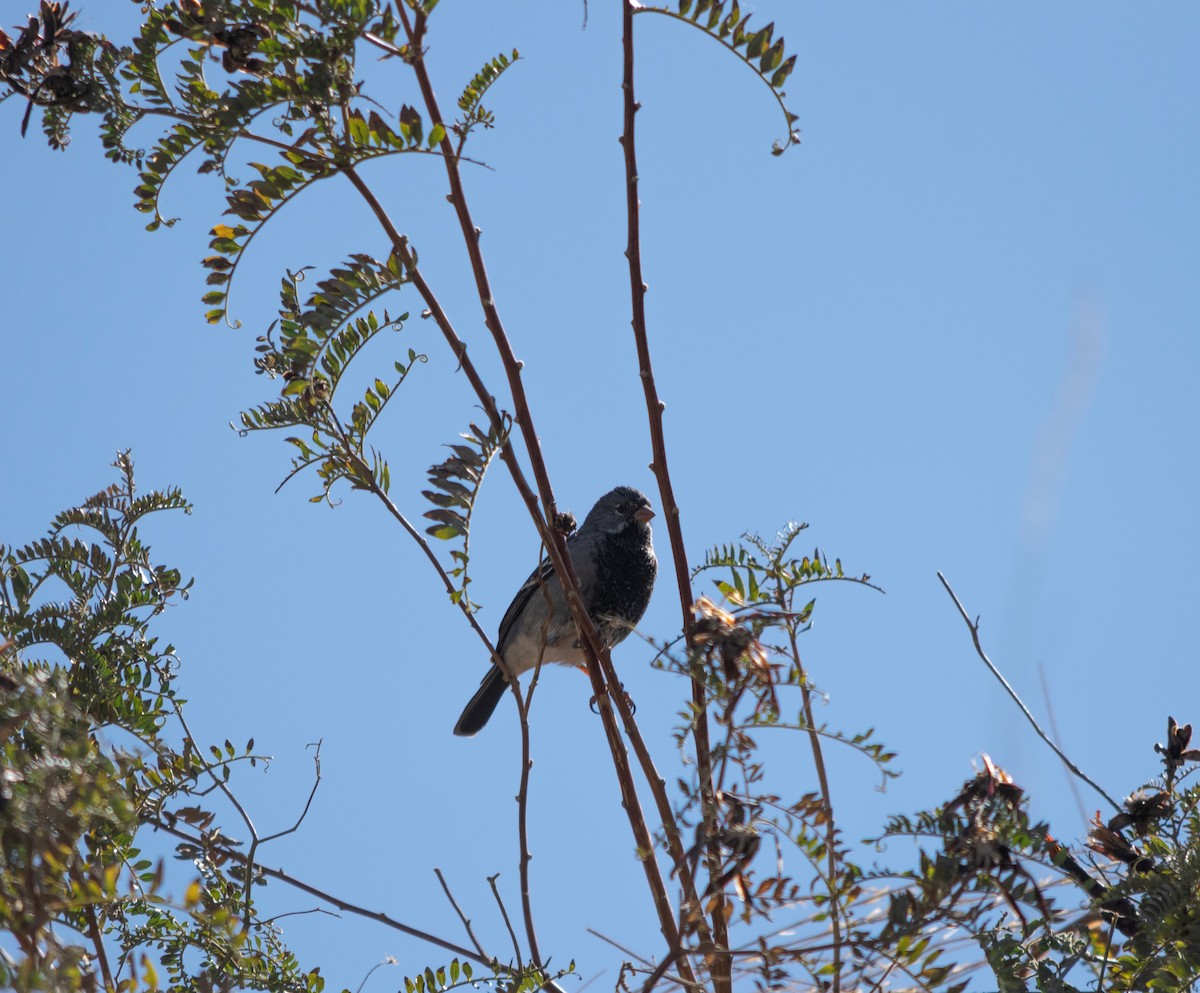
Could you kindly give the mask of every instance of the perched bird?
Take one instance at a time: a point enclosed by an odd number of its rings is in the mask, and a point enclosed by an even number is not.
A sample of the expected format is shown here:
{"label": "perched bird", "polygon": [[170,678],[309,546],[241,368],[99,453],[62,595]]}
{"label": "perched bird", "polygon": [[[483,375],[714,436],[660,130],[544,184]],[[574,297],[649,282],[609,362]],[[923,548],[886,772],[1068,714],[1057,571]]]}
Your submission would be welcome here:
{"label": "perched bird", "polygon": [[[566,544],[581,590],[584,606],[597,629],[603,645],[610,648],[621,642],[643,615],[649,603],[657,571],[649,520],[655,515],[646,496],[634,488],[620,486],[601,497]],[[572,614],[551,563],[547,560],[520,588],[501,621],[496,648],[514,676],[536,668],[539,661],[580,666],[586,662]],[[508,683],[502,670],[494,662],[453,729],[455,735],[472,737],[484,727],[504,693]]]}

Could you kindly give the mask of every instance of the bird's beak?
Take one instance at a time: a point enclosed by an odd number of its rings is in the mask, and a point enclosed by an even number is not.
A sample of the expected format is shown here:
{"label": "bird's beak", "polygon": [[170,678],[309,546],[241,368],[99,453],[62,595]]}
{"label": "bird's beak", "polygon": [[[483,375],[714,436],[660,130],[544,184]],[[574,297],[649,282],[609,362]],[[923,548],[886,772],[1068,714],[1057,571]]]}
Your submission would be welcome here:
{"label": "bird's beak", "polygon": [[643,507],[635,511],[633,515],[637,520],[643,523],[648,523],[655,515],[654,511],[648,507]]}

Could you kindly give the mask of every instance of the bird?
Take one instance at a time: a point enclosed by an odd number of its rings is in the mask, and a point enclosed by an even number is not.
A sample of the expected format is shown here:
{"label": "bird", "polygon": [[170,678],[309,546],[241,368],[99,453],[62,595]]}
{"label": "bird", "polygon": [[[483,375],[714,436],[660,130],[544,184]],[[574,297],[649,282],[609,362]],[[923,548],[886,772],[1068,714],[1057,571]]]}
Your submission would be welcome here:
{"label": "bird", "polygon": [[[610,649],[622,641],[642,617],[650,600],[657,572],[650,521],[655,515],[647,496],[633,487],[618,486],[598,499],[579,529],[565,540],[580,587],[584,606],[597,629],[602,646]],[[583,667],[585,659],[574,620],[559,579],[548,559],[522,585],[500,622],[496,650],[515,677],[535,668],[540,661]],[[485,726],[505,692],[508,679],[494,661],[454,727],[455,736],[472,737]]]}

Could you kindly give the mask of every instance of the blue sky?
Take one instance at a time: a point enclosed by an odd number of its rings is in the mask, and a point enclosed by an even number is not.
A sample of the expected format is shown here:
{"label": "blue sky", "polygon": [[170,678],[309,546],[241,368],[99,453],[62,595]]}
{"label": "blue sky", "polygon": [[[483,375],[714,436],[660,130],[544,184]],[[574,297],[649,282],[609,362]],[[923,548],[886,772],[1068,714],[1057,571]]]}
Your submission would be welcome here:
{"label": "blue sky", "polygon": [[[1199,722],[1193,618],[1197,593],[1200,391],[1197,8],[1187,5],[816,4],[779,0],[758,8],[800,57],[788,90],[804,142],[779,159],[768,153],[784,122],[758,80],[699,32],[650,16],[638,18],[639,154],[650,338],[689,554],[796,518],[812,525],[806,541],[886,588],[821,587],[804,657],[829,701],[820,718],[851,732],[874,726],[905,774],[879,794],[872,770],[849,755],[835,760],[834,808],[848,837],[872,836],[888,813],[928,808],[952,795],[982,750],[1011,772],[1064,841],[1085,829],[1063,771],[973,655],[967,631],[934,576],[941,569],[982,624],[988,650],[1040,717],[1050,702],[1065,750],[1112,794],[1123,796],[1153,774],[1168,715]],[[486,662],[411,544],[367,498],[347,492],[336,511],[308,503],[316,484],[302,479],[273,495],[289,457],[279,437],[238,438],[227,421],[271,392],[251,368],[253,338],[271,321],[281,269],[335,264],[352,251],[384,252],[382,238],[347,184],[310,191],[264,233],[232,292],[239,331],[203,323],[201,258],[222,204],[217,184],[187,174],[165,200],[181,223],[151,236],[130,206],[135,174],[104,163],[85,123],[67,155],[16,138],[22,106],[0,107],[7,217],[4,487],[0,542],[36,537],[54,512],[111,482],[113,452],[132,446],[143,487],[181,485],[197,511],[149,528],[158,557],[197,577],[193,595],[162,624],[184,661],[182,680],[198,736],[255,740],[277,758],[268,772],[242,776],[241,793],[264,830],[292,823],[309,790],[312,740],[323,739],[324,780],[303,830],[265,849],[261,857],[349,900],[460,939],[431,869],[441,866],[489,949],[509,947],[485,880],[496,871],[515,907],[518,735],[510,704],[471,742],[448,733]],[[580,513],[617,482],[653,491],[645,418],[628,320],[620,124],[619,7],[592,1],[586,31],[580,5],[540,1],[505,8],[463,0],[437,8],[428,57],[444,107],[486,59],[516,46],[524,57],[488,95],[499,124],[475,140],[466,180],[501,312],[519,358],[560,502]],[[585,681],[563,670],[542,679],[535,718],[533,869],[542,947],[602,984],[615,982],[620,955],[584,931],[589,926],[648,956],[661,953]],[[367,170],[495,390],[501,389],[437,161],[396,158]],[[374,438],[391,459],[396,500],[419,517],[424,471],[479,411],[431,325],[414,318],[396,345],[429,353]],[[499,471],[486,489],[473,541],[474,593],[489,631],[538,556],[533,530]],[[412,973],[440,955],[374,925],[310,915],[288,922],[299,955],[351,989],[386,954]],[[631,639],[615,656],[661,768],[673,768],[669,728],[686,688],[646,666],[647,652]],[[651,637],[670,638],[679,615],[670,580],[662,582],[642,626]],[[121,38],[137,10],[89,4],[82,23]],[[384,107],[416,100],[411,80],[372,66]],[[815,784],[798,737],[779,755],[799,793]],[[311,910],[311,900],[279,890],[279,910]],[[21,21],[26,5],[4,0],[5,25]],[[395,971],[373,976],[367,990],[399,983]],[[1083,790],[1086,817],[1102,802]],[[403,294],[389,308],[421,310]]]}

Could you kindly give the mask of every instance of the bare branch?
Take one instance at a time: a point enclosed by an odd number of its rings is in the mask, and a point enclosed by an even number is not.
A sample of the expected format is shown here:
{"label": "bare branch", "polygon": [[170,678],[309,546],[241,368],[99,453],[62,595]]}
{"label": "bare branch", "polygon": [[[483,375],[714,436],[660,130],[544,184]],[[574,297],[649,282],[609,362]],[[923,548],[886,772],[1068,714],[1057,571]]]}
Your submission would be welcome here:
{"label": "bare branch", "polygon": [[487,957],[472,928],[471,921],[465,915],[451,892],[440,868],[435,867],[434,871],[450,903],[462,922],[469,938],[476,949],[481,956]]}
{"label": "bare branch", "polygon": [[[462,946],[425,931],[405,924],[382,912],[370,910],[337,897],[309,884],[282,870],[256,863],[255,871],[263,876],[275,879],[330,904],[338,909],[373,921],[467,959],[509,974],[515,974],[517,970],[509,969],[497,960],[489,958],[476,950]],[[159,819],[147,820],[149,825],[204,850],[210,850],[242,864],[248,864],[247,855],[234,849],[214,844],[205,839],[181,830]],[[556,993],[563,993],[560,987],[550,985]]]}
{"label": "bare branch", "polygon": [[1003,675],[989,658],[982,646],[979,635],[979,619],[972,621],[961,602],[940,570],[937,576],[957,607],[971,634],[973,643],[977,654],[1011,697],[1039,736],[1054,752],[1071,772],[1094,789],[1103,798],[1119,812],[1125,809],[1096,783],[1078,768],[1044,731],[1027,707]]}
{"label": "bare branch", "polygon": [[[510,443],[502,449],[502,456],[537,528],[560,581],[577,626],[621,791],[622,801],[639,848],[652,853],[654,844],[645,820],[607,693],[616,693],[619,685],[608,651],[601,651],[598,634],[583,605],[578,581],[562,535],[551,526],[557,508],[521,377],[522,364],[516,359],[498,312],[479,245],[480,233],[472,220],[448,131],[443,139],[444,163],[451,188],[450,198],[461,226],[486,323],[503,365],[514,404],[514,421],[520,428],[543,506],[529,487]],[[411,19],[404,4],[396,7],[408,39],[408,53],[431,121],[445,128],[423,54],[425,12],[418,8]],[[671,948],[679,943],[675,917],[656,858],[645,858],[642,865],[655,902],[663,935]],[[429,307],[473,383],[489,417],[498,418],[495,403],[467,362],[465,343],[448,333],[449,323],[434,300]],[[667,802],[661,780],[650,781],[650,788],[661,795],[660,808]],[[433,294],[425,296],[414,270],[413,282],[429,304]],[[401,239],[397,249],[411,261],[406,242]]]}
{"label": "bare branch", "polygon": [[513,927],[505,905],[496,883],[501,874],[497,873],[487,878],[513,944],[514,954],[519,967],[523,968],[523,962],[518,940]]}
{"label": "bare branch", "polygon": [[321,781],[320,749],[324,739],[320,739],[315,745],[314,763],[315,767],[315,779],[311,790],[302,812],[296,821],[291,827],[258,840],[259,844],[265,843],[294,832],[298,829],[308,813],[313,799]]}
{"label": "bare branch", "polygon": [[[633,22],[636,0],[622,0],[622,17],[624,130],[620,140],[624,151],[628,239],[626,253],[630,275],[632,324],[648,416],[653,460],[651,466],[659,486],[664,521],[668,532],[680,601],[683,632],[688,632],[693,624],[693,593],[680,522],[680,511],[674,496],[667,459],[662,416],[665,407],[657,393],[650,354],[644,304],[646,289],[641,264],[640,241],[640,210],[635,136],[636,114],[640,106],[635,99]],[[709,826],[707,859],[710,876],[719,875],[720,855],[715,826],[716,804],[713,786],[706,693],[703,680],[692,678],[692,701],[696,716],[692,728],[702,800],[702,815]],[[717,894],[711,920],[715,941],[702,931],[702,943],[720,949],[718,968],[711,968],[719,993],[730,989],[729,946],[724,892]],[[669,806],[660,800],[659,808],[668,836],[675,841],[672,852],[689,900],[699,903],[690,870],[686,865]],[[690,966],[684,957],[685,975],[691,981]],[[670,948],[678,948],[678,941],[667,940]],[[645,753],[643,768],[649,763],[649,754]],[[659,780],[651,780],[652,790]]]}

